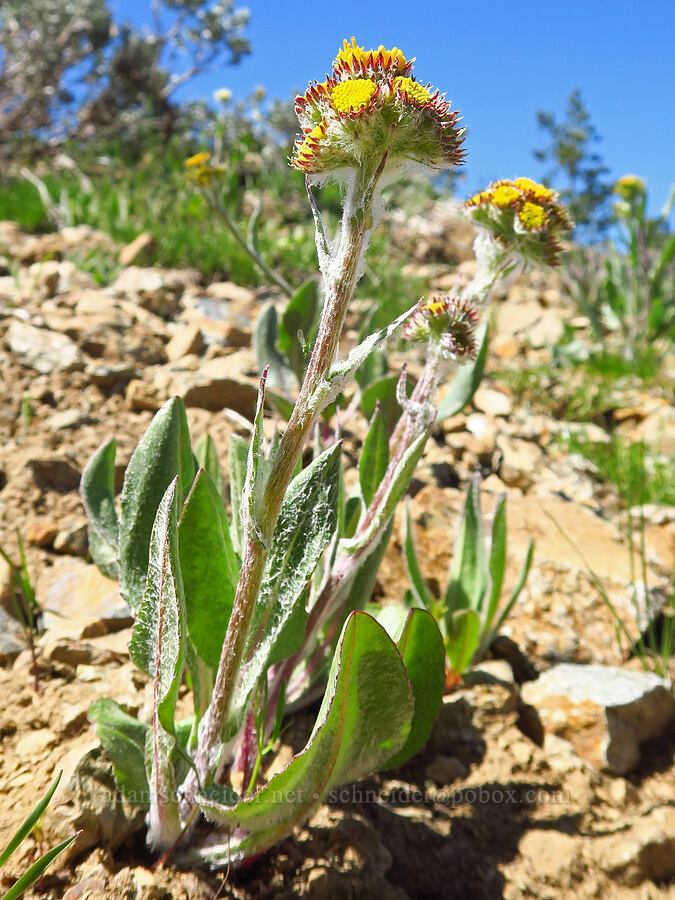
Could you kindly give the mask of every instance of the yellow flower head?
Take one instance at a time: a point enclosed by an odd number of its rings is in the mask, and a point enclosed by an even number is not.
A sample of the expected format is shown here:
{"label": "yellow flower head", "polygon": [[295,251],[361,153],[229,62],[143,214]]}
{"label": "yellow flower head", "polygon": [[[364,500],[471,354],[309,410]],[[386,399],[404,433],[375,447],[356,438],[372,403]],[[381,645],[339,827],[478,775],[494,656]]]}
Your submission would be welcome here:
{"label": "yellow flower head", "polygon": [[377,85],[368,78],[358,78],[350,80],[341,81],[329,92],[333,105],[338,112],[348,114],[366,108],[377,91]]}
{"label": "yellow flower head", "polygon": [[547,217],[546,212],[543,207],[530,201],[527,201],[520,206],[517,215],[521,224],[527,231],[533,231],[542,227],[546,222]]}
{"label": "yellow flower head", "polygon": [[477,224],[487,231],[503,251],[511,251],[521,258],[553,265],[557,264],[561,248],[558,237],[574,227],[574,223],[554,191],[528,178],[518,178],[514,180],[502,180],[492,184],[466,201],[465,206]]}
{"label": "yellow flower head", "polygon": [[[366,50],[352,38],[351,44],[345,41],[334,62],[332,73],[324,82],[312,82],[303,95],[296,98],[296,111],[303,133],[295,144],[291,165],[310,175],[350,168],[368,168],[381,171],[380,164],[391,170],[410,160],[435,169],[448,169],[463,162],[463,129],[458,128],[458,115],[437,91],[433,92],[412,77],[412,63],[399,48]],[[323,130],[321,141],[307,141],[307,137],[320,124]]]}
{"label": "yellow flower head", "polygon": [[628,174],[621,177],[617,180],[613,188],[614,192],[620,196],[626,201],[630,202],[644,195],[646,191],[646,185],[644,180],[638,176],[632,174]]}
{"label": "yellow flower head", "polygon": [[185,164],[186,168],[191,169],[197,168],[203,165],[209,161],[211,154],[205,151],[202,151],[192,156],[185,160]]}

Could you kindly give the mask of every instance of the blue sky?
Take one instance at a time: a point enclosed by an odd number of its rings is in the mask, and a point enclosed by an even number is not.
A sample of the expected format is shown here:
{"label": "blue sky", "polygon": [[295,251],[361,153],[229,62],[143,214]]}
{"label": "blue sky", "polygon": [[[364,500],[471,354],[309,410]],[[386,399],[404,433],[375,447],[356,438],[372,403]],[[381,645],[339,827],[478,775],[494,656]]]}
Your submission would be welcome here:
{"label": "blue sky", "polygon": [[[603,142],[598,146],[615,177],[632,171],[648,180],[652,212],[661,209],[675,179],[675,0],[546,0],[431,2],[427,0],[314,0],[243,0],[252,13],[248,30],[253,52],[237,67],[228,66],[190,82],[188,97],[209,97],[216,87],[227,86],[240,98],[261,84],[272,94],[286,99],[328,70],[343,38],[355,35],[359,45],[399,46],[407,56],[416,56],[415,77],[442,89],[468,125],[465,192],[477,189],[492,178],[542,174],[531,153],[544,139],[535,122],[536,109],[552,110],[561,117],[569,93],[578,86]],[[147,20],[150,0],[109,0],[118,19]]]}

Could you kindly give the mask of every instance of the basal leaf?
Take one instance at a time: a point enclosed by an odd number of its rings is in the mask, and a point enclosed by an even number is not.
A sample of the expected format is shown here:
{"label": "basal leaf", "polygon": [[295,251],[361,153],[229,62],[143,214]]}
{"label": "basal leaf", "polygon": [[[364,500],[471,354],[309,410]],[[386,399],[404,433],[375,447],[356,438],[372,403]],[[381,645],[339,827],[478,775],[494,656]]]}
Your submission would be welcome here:
{"label": "basal leaf", "polygon": [[89,550],[95,563],[102,573],[112,578],[116,578],[120,575],[117,560],[119,550],[118,521],[114,503],[114,490],[116,443],[114,438],[99,447],[88,463],[83,472],[80,488],[84,506],[89,522]]}
{"label": "basal leaf", "polygon": [[229,523],[220,493],[207,471],[199,469],[184,506],[178,529],[179,539],[180,566],[184,589],[188,634],[199,657],[213,670],[217,669],[239,575],[239,563],[232,545]]}
{"label": "basal leaf", "polygon": [[309,279],[303,283],[290,300],[285,308],[279,323],[277,344],[281,352],[289,360],[290,366],[299,380],[303,377],[305,366],[305,358],[304,349],[300,342],[299,334],[303,336],[306,345],[311,345],[315,335],[318,322],[319,308],[318,287],[315,279]]}
{"label": "basal leaf", "polygon": [[414,713],[410,732],[405,744],[387,763],[388,768],[398,767],[419,751],[426,743],[439,711],[445,684],[445,650],[442,636],[434,618],[426,610],[414,609],[409,612],[397,644],[413,689],[414,697]]}
{"label": "basal leaf", "polygon": [[284,396],[290,396],[296,383],[296,377],[277,348],[278,332],[278,318],[276,309],[273,304],[269,302],[260,312],[256,320],[253,331],[252,340],[259,369],[262,370],[269,367],[268,376],[270,386],[276,389]]}
{"label": "basal leaf", "polygon": [[365,506],[369,506],[386,472],[389,461],[389,435],[385,419],[378,404],[371,422],[369,430],[364,442],[359,463],[359,478],[361,491]]}
{"label": "basal leaf", "polygon": [[195,455],[198,466],[206,470],[213,481],[221,497],[225,498],[225,477],[220,462],[216,446],[210,434],[205,434],[196,445],[195,450]]}
{"label": "basal leaf", "polygon": [[331,789],[376,771],[402,747],[409,735],[413,713],[412,690],[399,652],[383,628],[367,614],[355,612],[346,622],[337,647],[321,709],[307,745],[286,767],[251,797],[231,806],[201,796],[198,803],[209,818],[234,830],[219,846],[213,844],[203,851],[203,856],[213,862],[228,863],[264,851],[307,818]]}
{"label": "basal leaf", "polygon": [[474,609],[459,609],[446,619],[445,647],[451,670],[458,675],[462,674],[469,666],[474,655],[480,644],[481,626],[480,617]]}
{"label": "basal leaf", "polygon": [[403,539],[407,571],[412,588],[414,599],[419,606],[430,610],[433,603],[433,599],[422,574],[415,549],[411,515],[409,504],[406,503],[404,522],[404,532]]}
{"label": "basal leaf", "polygon": [[132,804],[149,807],[149,789],[144,760],[144,748],[148,730],[148,725],[131,716],[115,701],[105,698],[100,698],[91,705],[88,712],[90,721],[95,725],[96,733],[107,754],[113,763],[115,778],[118,786]]}
{"label": "basal leaf", "polygon": [[497,609],[502,588],[506,564],[506,548],[507,534],[506,511],[506,495],[502,494],[497,501],[493,515],[489,563],[490,583],[490,597],[488,607],[484,617],[483,631],[489,631]]}
{"label": "basal leaf", "polygon": [[178,476],[168,487],[158,509],[151,536],[147,586],[137,617],[129,647],[130,655],[135,664],[151,677],[153,702],[152,726],[148,735],[145,754],[150,792],[150,802],[148,842],[159,849],[171,846],[180,832],[175,774],[171,758],[176,743],[174,719],[178,690],[184,673],[186,650],[186,616],[178,546]]}
{"label": "basal leaf", "polygon": [[150,538],[158,506],[169,484],[176,478],[176,497],[180,508],[196,473],[196,463],[192,452],[184,404],[180,398],[171,398],[157,413],[137,447],[127,467],[121,499],[119,562],[120,560],[120,591],[134,613],[138,609],[146,586]]}
{"label": "basal leaf", "polygon": [[476,610],[480,609],[487,587],[487,565],[484,541],[484,529],[479,500],[479,479],[475,476],[468,490],[457,539],[456,538],[445,598],[446,617],[451,616],[457,610],[469,608]]}

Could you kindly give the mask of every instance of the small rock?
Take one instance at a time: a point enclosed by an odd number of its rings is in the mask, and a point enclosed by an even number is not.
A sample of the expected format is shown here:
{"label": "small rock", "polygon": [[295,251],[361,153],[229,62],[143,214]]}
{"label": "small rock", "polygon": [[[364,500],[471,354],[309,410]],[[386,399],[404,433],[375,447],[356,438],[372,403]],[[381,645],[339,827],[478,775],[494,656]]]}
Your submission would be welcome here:
{"label": "small rock", "polygon": [[[525,832],[518,845],[518,850],[532,874],[536,876],[537,882],[543,881],[559,885],[561,881],[565,884],[571,886],[571,876],[582,848],[583,839],[549,829],[533,829]],[[554,896],[548,893],[539,896]]]}
{"label": "small rock", "polygon": [[473,399],[474,406],[482,412],[495,417],[507,417],[511,415],[513,410],[512,402],[509,396],[499,391],[485,387],[481,387],[476,392]]}
{"label": "small rock", "polygon": [[59,789],[60,802],[54,808],[59,837],[64,838],[78,831],[82,832],[67,852],[67,860],[71,862],[79,858],[92,847],[100,845],[112,851],[120,846],[130,837],[143,827],[145,820],[145,810],[138,806],[132,806],[117,788],[113,773],[113,768],[101,747],[85,752],[63,791]]}
{"label": "small rock", "polygon": [[147,411],[156,412],[162,405],[162,401],[159,396],[157,391],[154,387],[139,379],[133,379],[128,384],[125,396],[126,402],[130,409],[137,411]]}
{"label": "small rock", "polygon": [[25,649],[25,642],[22,629],[18,622],[0,606],[0,666],[10,665],[19,655]]}
{"label": "small rock", "polygon": [[546,729],[570,741],[578,754],[598,767],[622,775],[636,768],[640,758],[639,743],[660,734],[675,714],[675,699],[667,682],[653,673],[627,671],[610,666],[560,664],[544,673],[535,681],[526,683],[521,689],[523,700],[536,708]]}
{"label": "small rock", "polygon": [[122,266],[141,265],[146,265],[151,263],[156,247],[156,239],[148,232],[143,232],[121,250],[118,259]]}
{"label": "small rock", "polygon": [[542,451],[534,442],[513,438],[500,434],[497,440],[497,447],[501,454],[501,464],[499,470],[499,474],[503,482],[510,487],[517,487],[526,491],[533,485],[536,475],[536,471],[542,459]]}
{"label": "small rock", "polygon": [[163,373],[161,391],[167,396],[178,395],[182,397],[187,407],[196,407],[215,412],[229,407],[249,419],[253,419],[257,398],[258,382],[243,373],[238,354],[243,353],[245,364],[249,359],[248,351],[239,351],[227,357],[219,357],[203,362],[196,371],[190,371],[183,368]]}
{"label": "small rock", "polygon": [[87,421],[87,415],[81,410],[73,408],[59,411],[50,416],[45,423],[50,430],[57,432],[76,428]]}
{"label": "small rock", "polygon": [[33,520],[28,526],[26,532],[26,538],[30,544],[46,549],[51,548],[58,532],[58,528],[51,520]]}
{"label": "small rock", "polygon": [[13,320],[10,325],[7,334],[7,339],[10,350],[18,357],[21,363],[43,374],[49,374],[56,371],[68,371],[81,370],[83,366],[81,354],[76,344],[66,335],[38,328],[23,322]]}
{"label": "small rock", "polygon": [[46,456],[39,458],[29,459],[26,465],[31,470],[35,484],[43,491],[52,490],[63,493],[75,490],[79,487],[81,473],[71,460],[64,456]]}
{"label": "small rock", "polygon": [[588,856],[614,879],[634,888],[644,881],[666,882],[675,876],[675,808],[665,806],[653,809],[633,823],[629,829],[623,829],[615,834],[598,837],[588,843],[586,850]]}
{"label": "small rock", "polygon": [[196,325],[188,325],[180,325],[166,346],[166,353],[169,360],[174,361],[179,359],[189,354],[199,354],[203,348],[204,344],[204,338],[200,328]]}
{"label": "small rock", "polygon": [[72,556],[86,557],[88,552],[88,526],[86,521],[83,521],[58,532],[53,543],[53,548],[55,552]]}
{"label": "small rock", "polygon": [[58,739],[57,735],[49,729],[45,728],[41,728],[32,731],[17,741],[15,748],[15,752],[18,757],[23,759],[27,759],[33,762],[43,756],[47,750],[54,746]]}
{"label": "small rock", "polygon": [[239,303],[255,303],[255,292],[248,288],[242,287],[231,282],[214,282],[207,287],[205,293],[209,298],[221,301],[233,301]]}
{"label": "small rock", "polygon": [[76,558],[66,557],[56,561],[54,565],[40,574],[37,584],[38,595],[43,598],[45,627],[53,636],[77,640],[123,629],[133,622],[127,605],[120,596],[117,583],[103,576],[95,566],[87,564]]}
{"label": "small rock", "polygon": [[106,387],[119,382],[127,382],[134,378],[136,370],[134,366],[124,362],[117,363],[91,363],[85,368],[85,373],[91,383],[102,387]]}
{"label": "small rock", "polygon": [[439,787],[443,787],[449,785],[458,779],[465,778],[468,774],[468,769],[461,760],[454,756],[439,755],[434,760],[426,769],[426,776]]}

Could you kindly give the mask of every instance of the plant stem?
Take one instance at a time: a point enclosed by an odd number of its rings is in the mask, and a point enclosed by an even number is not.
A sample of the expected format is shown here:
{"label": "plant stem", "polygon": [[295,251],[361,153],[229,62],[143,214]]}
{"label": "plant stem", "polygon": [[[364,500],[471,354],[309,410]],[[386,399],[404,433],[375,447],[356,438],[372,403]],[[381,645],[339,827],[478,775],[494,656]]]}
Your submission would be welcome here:
{"label": "plant stem", "polygon": [[190,771],[182,787],[184,798],[181,815],[188,816],[194,805],[198,781],[207,786],[218,774],[224,762],[223,734],[229,718],[237,680],[249,634],[249,628],[262,580],[265,564],[281,505],[296,465],[321,409],[316,393],[336,360],[348,306],[358,280],[369,231],[372,226],[372,199],[386,159],[386,154],[378,167],[370,173],[359,169],[350,185],[346,196],[338,248],[333,256],[320,258],[326,298],[312,355],[292,414],[282,438],[261,497],[256,498],[257,522],[247,522],[241,572],[210,703],[199,729],[199,746],[195,757],[196,771]]}

